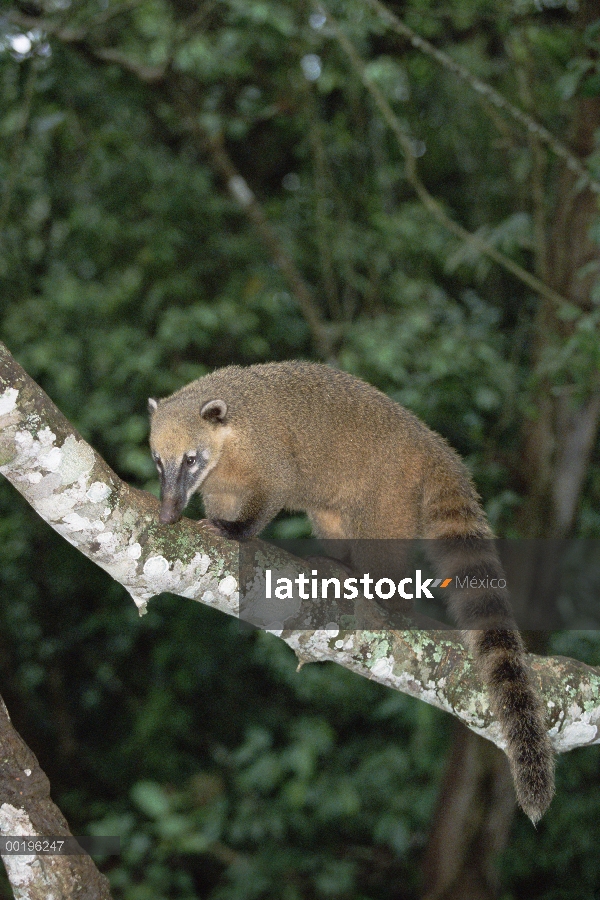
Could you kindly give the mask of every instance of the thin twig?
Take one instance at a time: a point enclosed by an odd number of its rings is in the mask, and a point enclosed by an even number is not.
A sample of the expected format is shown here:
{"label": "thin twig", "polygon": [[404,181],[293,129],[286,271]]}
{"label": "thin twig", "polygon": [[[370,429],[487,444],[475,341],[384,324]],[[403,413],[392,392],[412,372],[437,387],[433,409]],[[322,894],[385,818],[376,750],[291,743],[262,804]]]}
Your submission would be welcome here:
{"label": "thin twig", "polygon": [[[533,132],[529,131],[527,135],[531,159],[531,191],[535,268],[535,272],[543,281],[548,277],[545,202],[543,180],[546,158],[540,140]],[[518,58],[516,52],[511,52],[516,71],[521,102],[528,110],[534,107],[530,81],[530,70]],[[528,54],[526,62],[530,62]]]}
{"label": "thin twig", "polygon": [[23,145],[25,136],[30,119],[32,103],[37,73],[37,61],[35,58],[30,60],[29,70],[26,79],[23,92],[22,111],[22,120],[15,137],[10,159],[9,171],[4,186],[4,191],[0,208],[0,239],[5,230],[6,222],[10,211],[13,195],[23,163]]}
{"label": "thin twig", "polygon": [[192,133],[200,146],[208,153],[210,161],[225,183],[230,194],[237,202],[255,227],[262,240],[269,250],[276,264],[288,282],[310,331],[318,354],[324,359],[329,359],[332,351],[330,333],[314,298],[304,279],[247,182],[235,166],[225,148],[222,135],[210,135],[199,122],[195,109],[189,100],[187,92],[170,83],[171,94],[186,124],[187,130]]}
{"label": "thin twig", "polygon": [[312,153],[314,185],[316,235],[320,258],[324,289],[331,317],[338,320],[341,315],[333,262],[331,255],[331,243],[327,213],[325,205],[328,184],[326,160],[321,131],[321,125],[315,102],[309,87],[307,91],[307,103],[309,139]]}
{"label": "thin twig", "polygon": [[467,243],[502,267],[535,292],[556,304],[561,305],[567,302],[565,298],[483,239],[479,234],[470,232],[451,218],[444,210],[442,204],[431,195],[419,177],[411,140],[403,130],[401,124],[378,87],[368,76],[362,61],[356,50],[328,11],[328,20],[338,42],[348,57],[354,70],[371,96],[396,138],[404,156],[406,178],[423,204],[444,227],[461,240]]}
{"label": "thin twig", "polygon": [[466,68],[418,34],[393,13],[379,0],[364,0],[392,29],[410,41],[413,46],[432,58],[466,83],[475,91],[486,98],[495,106],[510,116],[522,126],[539,141],[547,145],[555,155],[564,160],[568,168],[580,177],[580,190],[587,186],[595,193],[600,193],[600,183],[589,171],[579,158],[535,119],[510,102],[493,88],[470,73]]}

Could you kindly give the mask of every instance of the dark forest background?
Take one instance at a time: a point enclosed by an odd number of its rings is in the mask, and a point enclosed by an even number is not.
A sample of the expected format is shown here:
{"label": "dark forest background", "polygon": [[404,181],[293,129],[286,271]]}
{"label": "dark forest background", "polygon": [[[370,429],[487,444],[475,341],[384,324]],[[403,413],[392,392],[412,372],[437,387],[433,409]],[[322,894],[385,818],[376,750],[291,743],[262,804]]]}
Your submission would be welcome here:
{"label": "dark forest background", "polygon": [[[0,338],[87,439],[128,482],[157,493],[156,475],[147,447],[146,397],[164,395],[219,365],[296,358],[326,360],[376,384],[447,437],[468,463],[499,536],[600,537],[600,337],[600,182],[600,20],[593,0],[350,0],[322,5],[294,0],[25,0],[0,7]],[[0,483],[0,689],[16,726],[39,758],[73,833],[121,834],[123,853],[99,862],[121,900],[385,900],[422,897],[600,898],[600,773],[597,747],[576,751],[558,760],[557,797],[536,831],[522,814],[495,816],[494,777],[503,764],[480,739],[460,733],[443,713],[330,665],[297,666],[292,652],[274,637],[252,631],[191,601],[161,595],[142,619],[124,591],[45,526],[9,485]],[[590,631],[534,638],[536,648],[600,664],[599,636]],[[271,527],[281,537],[306,533],[303,519],[291,516]],[[441,790],[466,802],[435,806]]]}

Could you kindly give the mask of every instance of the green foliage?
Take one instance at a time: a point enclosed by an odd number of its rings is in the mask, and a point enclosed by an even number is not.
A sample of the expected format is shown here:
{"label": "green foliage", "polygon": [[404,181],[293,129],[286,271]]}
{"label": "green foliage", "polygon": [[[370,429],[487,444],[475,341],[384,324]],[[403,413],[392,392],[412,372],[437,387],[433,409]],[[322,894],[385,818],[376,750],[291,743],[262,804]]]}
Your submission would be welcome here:
{"label": "green foliage", "polygon": [[[397,146],[317,9],[301,0],[222,0],[200,4],[179,0],[43,0],[45,28],[0,19],[0,338],[123,479],[156,492],[156,475],[147,449],[146,397],[162,396],[220,364],[315,356],[318,350],[291,285],[256,227],[228,192],[210,145],[215,135],[253,192],[286,253],[304,278],[332,346],[332,361],[378,385],[442,432],[470,464],[495,528],[509,531],[524,495],[520,456],[524,425],[536,415],[540,386],[580,403],[598,388],[598,282],[594,259],[579,274],[592,283],[587,306],[562,304],[533,371],[540,302],[524,286],[450,234],[415,199]],[[117,899],[247,900],[251,898],[375,900],[419,896],[419,863],[433,810],[450,720],[436,711],[330,666],[306,666],[298,673],[287,647],[191,603],[162,596],[141,620],[120,588],[41,524],[11,488],[0,484],[0,688],[15,723],[39,757],[73,829],[122,835],[123,856],[102,861]],[[390,31],[362,0],[330,4],[414,146],[422,181],[452,216],[523,267],[535,267],[535,209],[530,197],[535,149],[524,133],[433,60]],[[389,6],[412,27],[562,136],[576,102],[598,94],[598,22],[581,29],[569,3],[410,0]],[[594,847],[598,814],[597,753],[592,748],[561,759],[557,799],[536,832],[519,819],[504,865],[504,897],[577,898],[600,893],[600,872]],[[583,493],[578,529],[585,536],[599,536],[600,469],[595,455]],[[598,664],[597,639],[566,636],[556,650]],[[562,170],[550,156],[542,174],[550,219]],[[273,524],[271,533],[290,538],[307,527],[297,516]],[[36,3],[13,8],[34,16]]]}
{"label": "green foliage", "polygon": [[[368,878],[387,896],[386,881],[392,877],[414,886],[412,835],[425,832],[435,793],[430,771],[440,768],[434,725],[440,715],[429,709],[415,739],[416,710],[400,699],[390,699],[384,688],[364,682],[356,686],[353,677],[330,666],[307,667],[300,676],[294,674],[292,654],[265,634],[252,639],[254,660],[265,666],[274,661],[280,681],[296,695],[296,704],[310,703],[310,711],[293,714],[291,707],[280,709],[267,727],[264,709],[260,723],[250,726],[234,750],[218,744],[212,748],[209,767],[197,770],[182,788],[150,781],[135,782],[131,790],[131,813],[115,820],[114,814],[93,823],[95,833],[120,833],[123,847],[122,859],[110,877],[128,899],[141,896],[195,897],[194,885],[207,865],[217,871],[227,866],[218,897],[288,897],[291,883],[298,896],[345,896]],[[373,845],[383,860],[383,870],[379,873],[363,863]],[[181,889],[181,869],[188,872],[191,880]],[[145,873],[142,894],[137,880]],[[372,724],[368,733],[363,726],[367,720]],[[389,744],[390,732],[397,740]]]}

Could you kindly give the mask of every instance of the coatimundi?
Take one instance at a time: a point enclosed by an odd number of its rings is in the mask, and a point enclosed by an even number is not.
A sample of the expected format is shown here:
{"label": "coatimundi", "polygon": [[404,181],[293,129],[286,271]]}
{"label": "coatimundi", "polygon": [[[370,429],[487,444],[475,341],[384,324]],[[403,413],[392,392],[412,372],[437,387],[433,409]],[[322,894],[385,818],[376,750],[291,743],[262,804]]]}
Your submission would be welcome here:
{"label": "coatimundi", "polygon": [[[451,447],[417,418],[375,388],[350,375],[321,364],[286,362],[220,369],[189,384],[161,401],[150,399],[152,454],[160,474],[161,498],[160,522],[177,522],[193,492],[201,491],[207,516],[223,535],[240,540],[256,536],[283,509],[307,512],[316,535],[323,538],[369,539],[373,538],[434,539],[446,564],[464,550],[472,556],[492,535],[468,471]],[[483,589],[452,597],[454,613],[489,693],[491,708],[503,730],[520,805],[535,823],[544,813],[553,795],[553,752],[545,729],[543,706],[525,665],[525,651],[507,602],[498,591]],[[487,541],[487,563],[498,565],[491,541]]]}

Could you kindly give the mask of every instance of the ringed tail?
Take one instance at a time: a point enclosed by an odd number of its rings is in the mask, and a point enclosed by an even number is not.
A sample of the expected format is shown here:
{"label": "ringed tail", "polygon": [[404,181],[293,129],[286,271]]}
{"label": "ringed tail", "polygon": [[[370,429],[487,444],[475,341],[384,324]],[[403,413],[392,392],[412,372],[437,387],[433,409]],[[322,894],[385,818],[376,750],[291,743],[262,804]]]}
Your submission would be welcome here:
{"label": "ringed tail", "polygon": [[[526,663],[526,651],[514,619],[506,590],[479,586],[451,592],[450,606],[488,692],[491,711],[501,726],[519,805],[535,825],[548,808],[554,793],[554,754],[545,723],[545,708]],[[465,585],[465,576],[475,576],[477,582],[503,578],[504,574],[494,544],[493,535],[470,479],[461,472],[462,478],[455,489],[448,489],[448,482],[425,499],[425,536],[431,539],[432,557],[439,574],[458,576]]]}

